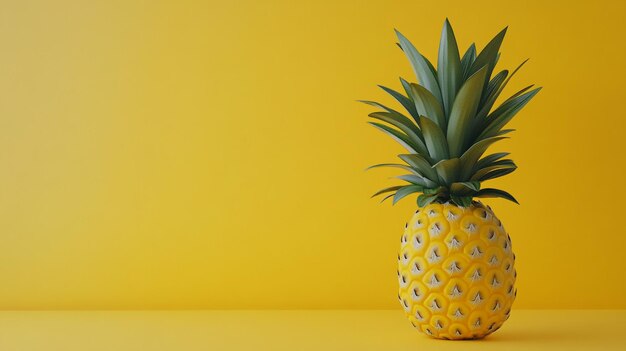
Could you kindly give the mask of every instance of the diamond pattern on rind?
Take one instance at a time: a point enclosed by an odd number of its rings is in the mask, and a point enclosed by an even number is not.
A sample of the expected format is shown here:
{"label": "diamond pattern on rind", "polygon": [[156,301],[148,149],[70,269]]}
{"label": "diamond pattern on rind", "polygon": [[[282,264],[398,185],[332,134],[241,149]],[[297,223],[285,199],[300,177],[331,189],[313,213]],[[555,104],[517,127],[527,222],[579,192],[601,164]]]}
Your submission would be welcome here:
{"label": "diamond pattern on rind", "polygon": [[448,204],[432,204],[418,211],[407,224],[401,239],[398,263],[399,301],[412,325],[419,331],[435,338],[460,339],[481,338],[497,330],[508,318],[516,295],[514,257],[509,236],[492,210],[480,204],[476,204],[469,208],[461,208]]}

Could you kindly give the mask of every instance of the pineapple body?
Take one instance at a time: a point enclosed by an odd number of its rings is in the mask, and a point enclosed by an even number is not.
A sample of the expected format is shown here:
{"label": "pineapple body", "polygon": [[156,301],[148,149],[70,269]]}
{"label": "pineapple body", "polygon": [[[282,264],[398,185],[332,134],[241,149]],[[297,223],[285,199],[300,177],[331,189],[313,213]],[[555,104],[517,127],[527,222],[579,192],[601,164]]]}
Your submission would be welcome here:
{"label": "pineapple body", "polygon": [[497,330],[508,318],[516,293],[515,284],[516,274],[510,238],[492,210],[477,201],[468,207],[459,207],[453,204],[431,204],[418,210],[407,224],[401,239],[398,267],[399,291],[399,300],[413,326],[429,336],[445,339],[466,339],[481,338]]}

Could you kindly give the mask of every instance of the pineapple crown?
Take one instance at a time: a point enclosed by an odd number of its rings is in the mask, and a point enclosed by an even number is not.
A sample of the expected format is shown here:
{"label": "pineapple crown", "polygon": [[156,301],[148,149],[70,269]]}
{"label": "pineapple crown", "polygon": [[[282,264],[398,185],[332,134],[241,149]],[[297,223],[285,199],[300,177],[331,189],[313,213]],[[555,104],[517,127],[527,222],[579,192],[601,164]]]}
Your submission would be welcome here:
{"label": "pineapple crown", "polygon": [[500,31],[477,55],[475,44],[471,45],[461,58],[454,33],[447,18],[444,24],[439,47],[437,69],[397,30],[398,45],[409,60],[420,84],[412,83],[400,78],[401,83],[406,95],[384,86],[379,86],[401,104],[408,115],[373,101],[360,101],[383,110],[368,115],[377,121],[367,122],[391,137],[409,151],[397,156],[405,163],[387,163],[374,165],[368,168],[397,167],[410,173],[396,177],[408,183],[382,189],[372,196],[387,194],[381,202],[393,196],[393,204],[412,193],[421,193],[417,199],[418,206],[422,207],[434,202],[450,202],[463,207],[470,206],[474,197],[499,197],[518,203],[512,195],[500,189],[481,188],[482,182],[512,173],[517,167],[511,159],[506,158],[510,153],[495,153],[482,157],[488,147],[497,141],[507,138],[502,136],[514,130],[502,128],[541,90],[530,85],[515,93],[494,109],[494,104],[511,78],[527,61],[522,62],[514,71],[503,70],[491,77],[500,55],[499,50],[507,29]]}

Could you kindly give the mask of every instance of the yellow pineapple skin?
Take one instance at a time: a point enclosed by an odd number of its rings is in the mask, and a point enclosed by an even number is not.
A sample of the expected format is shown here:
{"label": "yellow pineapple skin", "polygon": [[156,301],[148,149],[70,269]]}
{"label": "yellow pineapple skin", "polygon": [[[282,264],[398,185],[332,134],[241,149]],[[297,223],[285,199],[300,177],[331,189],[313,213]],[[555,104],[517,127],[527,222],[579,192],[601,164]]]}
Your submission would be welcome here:
{"label": "yellow pineapple skin", "polygon": [[421,332],[435,338],[446,339],[471,339],[482,338],[498,329],[508,319],[516,294],[515,282],[516,276],[514,265],[515,257],[512,250],[510,237],[491,209],[475,201],[472,206],[463,208],[452,204],[431,204],[418,210],[406,225],[402,236],[398,260],[399,300],[411,324]]}

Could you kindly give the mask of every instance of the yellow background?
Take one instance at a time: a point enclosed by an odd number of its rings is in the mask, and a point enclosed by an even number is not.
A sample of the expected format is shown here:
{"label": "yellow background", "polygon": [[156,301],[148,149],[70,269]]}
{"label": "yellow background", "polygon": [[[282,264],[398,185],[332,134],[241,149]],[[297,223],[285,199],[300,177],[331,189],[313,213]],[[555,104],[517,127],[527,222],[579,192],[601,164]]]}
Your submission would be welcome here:
{"label": "yellow background", "polygon": [[369,199],[369,194],[391,182],[386,171],[362,172],[367,165],[394,160],[401,147],[364,123],[370,108],[355,102],[356,98],[390,101],[375,84],[399,88],[398,75],[414,80],[408,63],[394,44],[393,27],[398,28],[427,56],[434,59],[444,18],[449,16],[463,51],[473,39],[481,47],[503,26],[510,25],[499,66],[511,69],[528,56],[532,58],[508,88],[510,94],[530,82],[545,88],[510,124],[519,131],[498,147],[511,151],[520,168],[516,173],[496,182],[518,197],[521,207],[501,200],[489,201],[512,235],[519,275],[517,308],[626,308],[624,203],[626,188],[623,184],[626,118],[623,107],[626,66],[624,3],[620,1],[436,1],[162,1],[43,1],[2,3],[0,23],[0,309],[187,308],[396,308],[395,257],[403,225],[415,208],[414,198],[394,207]]}

